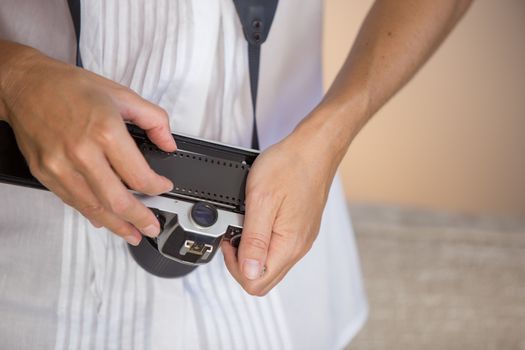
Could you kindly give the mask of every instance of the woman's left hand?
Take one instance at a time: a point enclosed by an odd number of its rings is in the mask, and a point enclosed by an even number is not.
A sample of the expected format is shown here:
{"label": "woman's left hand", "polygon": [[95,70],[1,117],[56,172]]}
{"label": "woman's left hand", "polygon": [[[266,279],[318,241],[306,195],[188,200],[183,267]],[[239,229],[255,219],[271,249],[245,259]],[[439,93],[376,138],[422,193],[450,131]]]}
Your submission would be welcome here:
{"label": "woman's left hand", "polygon": [[309,250],[318,234],[322,215],[331,183],[338,165],[328,156],[325,144],[319,137],[311,136],[298,128],[284,140],[270,147],[259,155],[249,173],[246,189],[246,208],[243,234],[238,251],[227,242],[223,242],[222,248],[226,265],[232,275],[249,294],[261,296],[270,291]]}

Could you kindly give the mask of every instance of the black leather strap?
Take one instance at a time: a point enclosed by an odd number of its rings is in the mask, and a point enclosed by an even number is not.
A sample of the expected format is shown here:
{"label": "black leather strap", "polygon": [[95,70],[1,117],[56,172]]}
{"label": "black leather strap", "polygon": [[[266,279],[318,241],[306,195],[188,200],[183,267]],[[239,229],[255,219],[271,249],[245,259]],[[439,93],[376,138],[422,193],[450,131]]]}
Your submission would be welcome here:
{"label": "black leather strap", "polygon": [[79,67],[83,67],[80,52],[79,42],[81,25],[81,15],[80,0],[68,0],[68,4],[70,11],[74,27],[76,38],[77,45],[76,46],[76,65]]}
{"label": "black leather strap", "polygon": [[244,34],[248,44],[248,58],[253,114],[252,149],[259,149],[259,144],[257,128],[256,111],[256,106],[258,86],[258,81],[260,61],[260,52],[261,46],[266,40],[270,30],[276,11],[278,0],[233,0],[242,26]]}
{"label": "black leather strap", "polygon": [[251,147],[253,149],[259,150],[260,148],[258,136],[257,124],[256,115],[256,106],[258,86],[258,80],[260,60],[260,46],[256,45],[248,44],[248,59],[249,65],[250,85],[252,102],[253,116],[252,138]]}
{"label": "black leather strap", "polygon": [[[250,80],[250,84],[253,112],[252,149],[259,149],[259,144],[256,115],[256,106],[258,86],[258,81],[260,61],[260,47],[266,40],[273,21],[278,2],[278,0],[233,0],[242,25],[244,34],[248,44],[248,59]],[[76,62],[77,66],[82,67],[82,61],[80,53],[79,43],[81,26],[81,15],[80,0],[68,0],[69,7],[74,26],[77,43],[77,53]]]}

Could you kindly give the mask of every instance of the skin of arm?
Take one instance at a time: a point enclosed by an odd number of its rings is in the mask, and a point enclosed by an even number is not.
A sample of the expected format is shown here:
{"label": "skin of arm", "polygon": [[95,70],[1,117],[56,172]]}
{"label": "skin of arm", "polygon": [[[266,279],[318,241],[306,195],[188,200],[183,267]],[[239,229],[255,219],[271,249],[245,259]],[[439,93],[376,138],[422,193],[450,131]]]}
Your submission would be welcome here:
{"label": "skin of arm", "polygon": [[356,40],[344,64],[322,102],[282,141],[263,152],[256,161],[250,173],[247,184],[246,215],[243,235],[238,252],[226,242],[222,246],[226,265],[234,277],[249,294],[261,296],[270,291],[309,250],[318,234],[321,219],[331,183],[338,167],[352,140],[369,119],[398,91],[407,83],[435,51],[467,10],[472,1],[442,0],[377,0],[369,11]]}

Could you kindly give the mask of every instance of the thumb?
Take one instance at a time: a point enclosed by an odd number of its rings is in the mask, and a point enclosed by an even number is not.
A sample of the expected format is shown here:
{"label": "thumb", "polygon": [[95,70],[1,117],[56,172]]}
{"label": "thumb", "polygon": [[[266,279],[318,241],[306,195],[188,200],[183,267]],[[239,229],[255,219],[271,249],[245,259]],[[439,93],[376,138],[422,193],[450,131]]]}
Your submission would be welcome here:
{"label": "thumb", "polygon": [[177,147],[173,137],[171,134],[167,112],[162,108],[144,99],[134,92],[132,92],[119,99],[120,111],[126,121],[130,121],[145,131],[152,142],[164,151],[169,152],[175,151]]}
{"label": "thumb", "polygon": [[276,216],[278,203],[269,195],[260,195],[247,193],[244,227],[238,252],[238,260],[241,271],[245,278],[250,280],[254,280],[260,277],[266,262],[272,231],[273,224]]}

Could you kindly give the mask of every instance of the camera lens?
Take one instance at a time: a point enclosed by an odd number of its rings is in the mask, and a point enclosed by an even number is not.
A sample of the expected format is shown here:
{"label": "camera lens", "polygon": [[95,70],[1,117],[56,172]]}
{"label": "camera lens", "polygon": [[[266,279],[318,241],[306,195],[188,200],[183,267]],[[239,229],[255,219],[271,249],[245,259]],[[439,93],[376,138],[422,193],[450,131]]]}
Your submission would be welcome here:
{"label": "camera lens", "polygon": [[191,212],[191,216],[194,222],[198,225],[202,227],[209,227],[216,223],[218,217],[218,213],[216,208],[211,204],[203,202],[198,202],[193,205]]}

